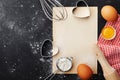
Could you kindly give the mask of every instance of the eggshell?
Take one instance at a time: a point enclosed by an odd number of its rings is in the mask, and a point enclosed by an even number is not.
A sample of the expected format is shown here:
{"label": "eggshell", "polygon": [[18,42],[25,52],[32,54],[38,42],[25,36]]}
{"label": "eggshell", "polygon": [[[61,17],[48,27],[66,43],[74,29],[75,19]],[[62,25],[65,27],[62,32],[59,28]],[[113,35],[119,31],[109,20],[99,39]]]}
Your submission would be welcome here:
{"label": "eggshell", "polygon": [[107,5],[103,7],[101,11],[101,14],[104,19],[108,21],[113,21],[117,20],[118,16],[118,12],[117,11],[113,6]]}

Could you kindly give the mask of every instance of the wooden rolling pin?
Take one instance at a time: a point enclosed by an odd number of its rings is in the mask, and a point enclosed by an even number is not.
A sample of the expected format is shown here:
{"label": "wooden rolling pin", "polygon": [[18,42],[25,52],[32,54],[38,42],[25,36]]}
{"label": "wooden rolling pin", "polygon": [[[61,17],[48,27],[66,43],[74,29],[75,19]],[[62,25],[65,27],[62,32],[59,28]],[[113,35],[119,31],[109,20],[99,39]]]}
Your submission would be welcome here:
{"label": "wooden rolling pin", "polygon": [[111,67],[107,60],[106,59],[103,53],[100,48],[96,45],[95,46],[95,50],[94,48],[97,58],[101,65],[103,70],[103,74],[106,80],[120,80],[120,77],[115,69]]}

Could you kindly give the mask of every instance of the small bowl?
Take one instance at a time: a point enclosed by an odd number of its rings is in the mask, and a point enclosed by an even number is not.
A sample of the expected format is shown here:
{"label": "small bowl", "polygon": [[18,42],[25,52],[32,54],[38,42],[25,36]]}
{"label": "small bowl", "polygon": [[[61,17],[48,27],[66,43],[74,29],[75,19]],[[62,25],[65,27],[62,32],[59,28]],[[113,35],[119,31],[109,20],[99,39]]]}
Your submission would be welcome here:
{"label": "small bowl", "polygon": [[[59,58],[56,63],[56,65],[58,69],[63,72],[67,72],[71,70],[73,66],[73,62],[72,61],[73,58],[72,57],[69,58],[69,57],[61,57],[61,58]],[[68,66],[68,67],[65,68],[65,66]],[[61,63],[63,63],[61,64]],[[63,66],[61,67],[61,66]],[[67,61],[67,62],[66,61]],[[68,65],[69,65],[69,66]]]}

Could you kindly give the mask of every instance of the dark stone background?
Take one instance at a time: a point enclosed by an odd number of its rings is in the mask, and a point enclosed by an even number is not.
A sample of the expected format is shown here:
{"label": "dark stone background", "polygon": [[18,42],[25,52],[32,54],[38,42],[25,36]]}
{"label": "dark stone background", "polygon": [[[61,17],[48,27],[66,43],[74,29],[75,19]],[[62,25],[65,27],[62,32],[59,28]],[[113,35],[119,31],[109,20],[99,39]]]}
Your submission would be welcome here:
{"label": "dark stone background", "polygon": [[[0,80],[42,80],[50,74],[52,70],[51,71],[52,65],[51,67],[52,60],[51,58],[45,59],[41,57],[40,53],[41,45],[44,39],[52,39],[52,28],[51,21],[48,20],[44,14],[41,8],[41,6],[39,0],[0,0]],[[98,26],[99,30],[98,34],[99,36],[102,27],[104,26],[105,22],[102,18],[100,14],[101,7],[107,4],[110,4],[116,7],[116,8],[120,13],[120,0],[86,0],[90,6],[98,6],[99,10],[98,13],[99,15],[98,20]],[[64,75],[57,75],[52,79],[55,80],[79,80],[79,77],[76,75],[66,75],[62,74]],[[102,73],[102,71],[100,66],[98,63],[98,74],[94,75],[93,76],[91,80],[104,80]],[[77,0],[58,0],[65,6],[75,6]]]}

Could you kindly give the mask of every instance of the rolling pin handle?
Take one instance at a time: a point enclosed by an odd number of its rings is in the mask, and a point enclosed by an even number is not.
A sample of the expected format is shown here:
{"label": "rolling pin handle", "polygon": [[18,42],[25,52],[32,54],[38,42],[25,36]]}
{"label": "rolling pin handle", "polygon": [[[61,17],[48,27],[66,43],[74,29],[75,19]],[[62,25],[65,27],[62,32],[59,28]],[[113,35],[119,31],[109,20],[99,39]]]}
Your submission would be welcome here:
{"label": "rolling pin handle", "polygon": [[95,47],[95,51],[97,58],[100,63],[102,67],[104,76],[106,80],[120,80],[120,77],[115,69],[111,67],[111,66],[106,59],[103,52],[101,50],[98,46],[97,44]]}

